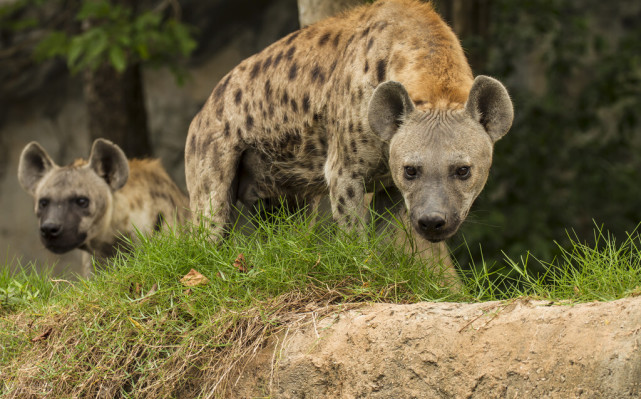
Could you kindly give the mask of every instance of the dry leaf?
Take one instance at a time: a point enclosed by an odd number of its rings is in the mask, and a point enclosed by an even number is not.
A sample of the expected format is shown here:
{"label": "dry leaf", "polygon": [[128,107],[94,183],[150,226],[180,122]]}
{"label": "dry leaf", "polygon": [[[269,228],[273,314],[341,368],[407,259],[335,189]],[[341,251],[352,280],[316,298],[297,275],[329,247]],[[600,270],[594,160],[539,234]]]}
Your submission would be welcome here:
{"label": "dry leaf", "polygon": [[47,339],[53,330],[53,328],[51,327],[49,327],[42,333],[36,337],[32,338],[31,340],[32,342],[36,342]]}
{"label": "dry leaf", "polygon": [[191,295],[192,291],[191,288],[189,288],[182,293],[186,296],[187,296]]}
{"label": "dry leaf", "polygon": [[207,284],[209,280],[203,275],[197,271],[192,269],[179,281],[184,285],[190,287]]}
{"label": "dry leaf", "polygon": [[234,262],[233,266],[239,271],[243,273],[244,273],[248,272],[249,268],[243,254],[241,253],[240,253]]}

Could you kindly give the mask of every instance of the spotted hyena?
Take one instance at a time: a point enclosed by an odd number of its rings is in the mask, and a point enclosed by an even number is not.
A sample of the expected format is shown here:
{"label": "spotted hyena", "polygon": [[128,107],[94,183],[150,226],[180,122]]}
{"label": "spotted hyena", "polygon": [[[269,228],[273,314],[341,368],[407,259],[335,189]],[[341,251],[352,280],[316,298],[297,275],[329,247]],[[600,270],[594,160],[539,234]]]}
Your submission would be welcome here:
{"label": "spotted hyena", "polygon": [[129,160],[118,146],[106,140],[98,139],[94,143],[88,160],[79,159],[70,165],[62,167],[55,164],[43,148],[36,142],[29,143],[21,154],[18,171],[18,178],[23,188],[35,198],[35,211],[39,221],[41,240],[48,250],[60,254],[77,248],[85,251],[84,262],[84,275],[92,274],[90,254],[100,259],[111,257],[120,249],[126,249],[124,236],[136,239],[136,229],[143,233],[160,229],[164,223],[180,223],[187,219],[188,199],[169,177],[157,159]]}
{"label": "spotted hyena", "polygon": [[485,76],[474,77],[457,38],[429,4],[413,0],[380,0],[371,5],[363,6],[292,33],[241,63],[222,78],[201,110],[191,123],[186,145],[186,175],[192,210],[211,221],[215,234],[224,234],[232,205],[237,199],[249,203],[258,198],[281,196],[310,199],[329,194],[333,217],[344,226],[359,229],[367,214],[366,194],[380,188],[394,188],[401,193],[409,221],[420,237],[431,242],[440,242],[456,232],[486,181],[492,160],[493,144],[509,131],[513,118],[512,103],[504,86],[495,79]]}

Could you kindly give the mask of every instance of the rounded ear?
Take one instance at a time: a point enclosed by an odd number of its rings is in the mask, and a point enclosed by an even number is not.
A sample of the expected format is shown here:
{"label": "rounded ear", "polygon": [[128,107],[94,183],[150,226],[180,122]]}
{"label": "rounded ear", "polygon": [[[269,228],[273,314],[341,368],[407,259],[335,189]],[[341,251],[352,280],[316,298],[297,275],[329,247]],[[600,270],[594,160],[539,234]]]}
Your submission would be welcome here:
{"label": "rounded ear", "polygon": [[36,187],[40,180],[51,170],[58,167],[51,159],[43,147],[34,141],[28,144],[23,150],[20,157],[18,169],[18,179],[20,184],[26,191],[34,196]]}
{"label": "rounded ear", "polygon": [[369,103],[368,113],[369,127],[385,141],[389,141],[396,132],[401,124],[402,117],[416,109],[405,88],[401,83],[393,81],[387,81],[379,85],[374,91],[371,99]]}
{"label": "rounded ear", "polygon": [[116,144],[104,139],[96,139],[93,144],[89,160],[89,165],[114,191],[120,189],[127,182],[129,174],[129,166],[128,161],[123,151]]}
{"label": "rounded ear", "polygon": [[507,133],[512,124],[514,116],[513,106],[506,88],[497,80],[487,76],[479,75],[475,79],[468,98],[465,108],[472,118],[479,122],[490,136],[493,142],[497,141]]}

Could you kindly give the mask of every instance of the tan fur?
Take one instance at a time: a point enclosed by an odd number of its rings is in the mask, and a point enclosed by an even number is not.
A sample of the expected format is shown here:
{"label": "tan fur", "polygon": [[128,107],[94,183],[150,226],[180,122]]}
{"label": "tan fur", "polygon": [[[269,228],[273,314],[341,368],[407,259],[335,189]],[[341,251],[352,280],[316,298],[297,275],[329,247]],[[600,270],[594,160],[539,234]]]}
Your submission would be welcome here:
{"label": "tan fur", "polygon": [[[238,200],[248,204],[260,198],[282,196],[313,200],[329,193],[334,218],[344,226],[359,229],[367,218],[364,195],[383,187],[399,187],[408,208],[410,222],[424,238],[438,242],[452,235],[465,217],[473,200],[484,186],[491,162],[493,144],[509,130],[513,115],[511,102],[504,87],[493,79],[481,76],[474,78],[458,40],[429,4],[413,0],[379,0],[295,32],[242,62],[222,79],[190,126],[185,153],[186,176],[192,211],[210,221],[214,236],[223,236],[233,203]],[[406,167],[416,167],[417,180],[410,184],[403,174]],[[457,178],[454,171],[473,169],[472,178]],[[448,219],[443,225],[425,220]]]}
{"label": "tan fur", "polygon": [[[61,253],[77,248],[99,259],[109,258],[119,250],[126,250],[122,236],[137,240],[136,229],[145,235],[160,228],[165,224],[173,225],[182,223],[188,219],[188,200],[166,173],[158,159],[128,160],[117,146],[105,140],[96,140],[89,160],[79,159],[67,166],[57,166],[37,143],[33,142],[26,146],[22,154],[19,167],[19,178],[22,185],[36,200],[35,210],[40,222],[43,242],[52,252]],[[84,275],[90,275],[91,269],[90,257],[86,257]],[[60,232],[52,233],[48,229],[60,227]],[[80,205],[79,198],[86,199],[86,206]]]}

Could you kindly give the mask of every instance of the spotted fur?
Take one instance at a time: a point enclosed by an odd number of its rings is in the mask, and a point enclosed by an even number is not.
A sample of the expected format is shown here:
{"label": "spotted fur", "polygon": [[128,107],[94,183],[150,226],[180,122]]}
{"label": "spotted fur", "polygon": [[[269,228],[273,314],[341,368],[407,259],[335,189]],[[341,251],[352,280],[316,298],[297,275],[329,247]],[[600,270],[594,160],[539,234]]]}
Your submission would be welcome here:
{"label": "spotted fur", "polygon": [[222,79],[190,126],[185,153],[187,183],[193,212],[211,221],[214,234],[220,236],[229,220],[231,208],[236,199],[249,204],[257,199],[279,196],[312,199],[329,194],[334,218],[345,226],[359,228],[367,215],[365,193],[394,185],[402,194],[410,221],[421,237],[436,243],[454,234],[486,181],[491,163],[493,144],[507,132],[513,120],[512,105],[506,90],[498,81],[484,76],[474,77],[457,38],[429,4],[413,0],[380,0],[294,32],[242,62]]}

